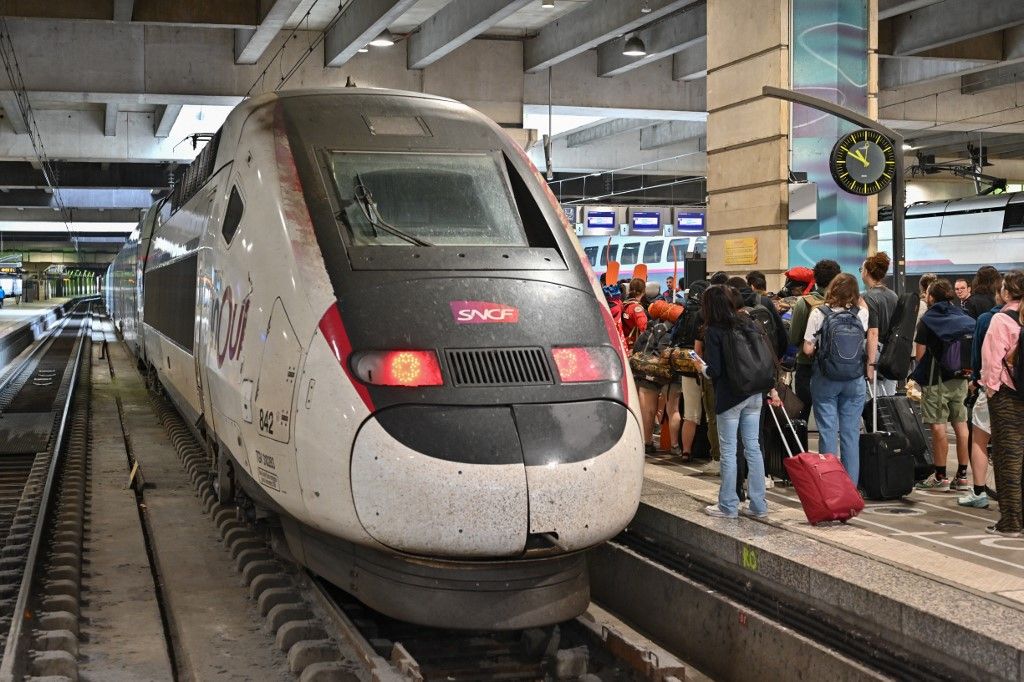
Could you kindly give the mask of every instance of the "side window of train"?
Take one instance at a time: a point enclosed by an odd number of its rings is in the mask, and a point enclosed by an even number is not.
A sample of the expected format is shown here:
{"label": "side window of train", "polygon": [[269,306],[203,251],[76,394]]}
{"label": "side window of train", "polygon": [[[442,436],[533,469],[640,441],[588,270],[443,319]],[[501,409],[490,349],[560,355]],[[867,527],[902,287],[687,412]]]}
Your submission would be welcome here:
{"label": "side window of train", "polygon": [[222,225],[222,234],[227,244],[230,244],[239,226],[243,214],[244,208],[243,200],[236,187],[232,187],[230,196]]}
{"label": "side window of train", "polygon": [[624,265],[632,265],[637,263],[637,259],[639,255],[639,241],[623,244],[620,262]]}
{"label": "side window of train", "polygon": [[1004,218],[1003,231],[1017,231],[1024,230],[1024,202],[1017,204],[1009,204],[1004,213]]}
{"label": "side window of train", "polygon": [[649,241],[645,246],[643,254],[643,262],[650,264],[662,262],[662,252],[664,245],[664,240]]}
{"label": "side window of train", "polygon": [[598,248],[597,246],[589,246],[585,247],[584,251],[588,259],[591,266],[595,266],[596,264]]}
{"label": "side window of train", "polygon": [[689,238],[677,238],[671,240],[666,255],[666,262],[673,262],[673,246],[675,249],[675,259],[682,262],[686,257],[689,245]]}
{"label": "side window of train", "polygon": [[600,265],[607,265],[609,260],[615,261],[618,249],[618,245],[611,245],[610,254],[609,253],[609,247],[605,246],[601,248],[601,254]]}

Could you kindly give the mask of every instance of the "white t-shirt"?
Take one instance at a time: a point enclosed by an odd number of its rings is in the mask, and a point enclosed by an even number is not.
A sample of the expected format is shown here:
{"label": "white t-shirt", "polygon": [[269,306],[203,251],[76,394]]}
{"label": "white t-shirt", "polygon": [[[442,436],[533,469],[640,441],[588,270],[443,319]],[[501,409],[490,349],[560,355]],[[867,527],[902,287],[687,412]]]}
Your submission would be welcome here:
{"label": "white t-shirt", "polygon": [[[824,319],[824,314],[820,306],[810,312],[804,338],[805,341],[816,344],[816,340],[815,336],[822,326]],[[866,306],[858,309],[858,318],[861,322],[866,332],[868,328],[869,318]],[[829,306],[835,312],[840,312],[844,308]]]}

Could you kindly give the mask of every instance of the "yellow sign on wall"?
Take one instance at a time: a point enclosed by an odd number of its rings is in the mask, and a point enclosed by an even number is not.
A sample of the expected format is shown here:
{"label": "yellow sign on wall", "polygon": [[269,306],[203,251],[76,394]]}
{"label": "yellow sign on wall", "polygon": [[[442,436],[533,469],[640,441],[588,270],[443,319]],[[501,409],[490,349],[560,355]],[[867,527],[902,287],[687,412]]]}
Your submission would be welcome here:
{"label": "yellow sign on wall", "polygon": [[737,238],[725,240],[725,265],[753,265],[757,263],[757,237],[749,238]]}

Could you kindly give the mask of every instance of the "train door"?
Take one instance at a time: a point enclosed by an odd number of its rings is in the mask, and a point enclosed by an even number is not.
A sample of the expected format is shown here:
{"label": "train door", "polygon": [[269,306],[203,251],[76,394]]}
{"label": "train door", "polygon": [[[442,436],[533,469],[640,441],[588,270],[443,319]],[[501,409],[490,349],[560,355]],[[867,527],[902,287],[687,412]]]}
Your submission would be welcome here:
{"label": "train door", "polygon": [[208,229],[217,222],[210,218],[218,209],[218,198],[219,187],[216,181],[202,192],[200,203],[195,208],[195,220],[199,222],[195,227],[196,233],[201,235],[202,246],[198,251],[197,276],[194,370],[199,404],[199,412],[209,434],[217,433],[210,395],[210,389],[206,369],[209,354],[210,322],[213,317],[213,295],[210,276],[214,263],[214,249],[209,248]]}

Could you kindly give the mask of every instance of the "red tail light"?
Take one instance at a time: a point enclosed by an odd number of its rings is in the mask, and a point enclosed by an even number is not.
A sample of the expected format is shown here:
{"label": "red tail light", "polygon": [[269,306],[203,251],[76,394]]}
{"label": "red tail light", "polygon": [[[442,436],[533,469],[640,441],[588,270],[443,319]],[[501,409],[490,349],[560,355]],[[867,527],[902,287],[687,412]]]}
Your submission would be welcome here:
{"label": "red tail light", "polygon": [[584,348],[580,347],[562,347],[552,349],[552,355],[562,383],[568,383],[598,381],[613,381],[619,378],[619,363],[617,355],[613,349],[605,347]]}
{"label": "red tail light", "polygon": [[352,359],[353,371],[359,380],[376,385],[412,387],[444,385],[440,366],[436,353],[432,351],[416,350],[393,350],[387,351],[359,352]]}

